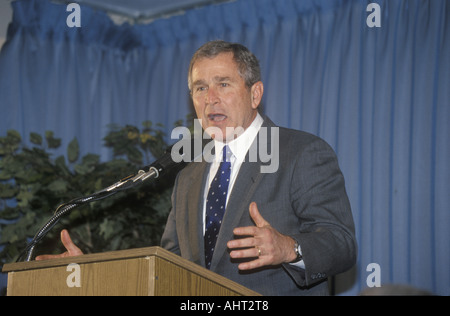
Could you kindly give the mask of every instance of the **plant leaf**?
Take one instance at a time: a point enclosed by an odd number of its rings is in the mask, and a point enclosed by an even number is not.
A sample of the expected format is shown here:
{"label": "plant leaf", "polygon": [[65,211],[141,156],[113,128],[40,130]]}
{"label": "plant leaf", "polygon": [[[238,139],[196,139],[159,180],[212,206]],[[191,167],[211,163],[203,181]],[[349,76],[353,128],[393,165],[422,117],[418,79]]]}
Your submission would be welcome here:
{"label": "plant leaf", "polygon": [[49,190],[55,192],[67,192],[68,185],[67,181],[66,181],[62,179],[57,179],[49,184],[48,187]]}
{"label": "plant leaf", "polygon": [[68,159],[69,163],[73,163],[77,161],[79,156],[79,144],[76,138],[74,138],[69,144],[67,152],[68,154]]}
{"label": "plant leaf", "polygon": [[18,188],[15,186],[11,184],[4,184],[0,183],[0,198],[5,199],[9,199],[14,197],[18,192]]}
{"label": "plant leaf", "polygon": [[46,131],[45,136],[47,143],[49,148],[54,149],[60,147],[61,143],[61,139],[59,138],[54,138],[54,133],[51,131]]}
{"label": "plant leaf", "polygon": [[20,210],[19,212],[18,208],[10,208],[8,207],[1,211],[0,212],[0,218],[4,220],[12,220],[17,219],[20,215]]}
{"label": "plant leaf", "polygon": [[7,133],[7,137],[10,142],[18,144],[22,141],[21,136],[19,132],[15,130],[8,130]]}
{"label": "plant leaf", "polygon": [[36,133],[32,132],[31,134],[30,132],[30,139],[31,143],[35,144],[36,145],[42,145],[43,138],[42,137],[42,136]]}

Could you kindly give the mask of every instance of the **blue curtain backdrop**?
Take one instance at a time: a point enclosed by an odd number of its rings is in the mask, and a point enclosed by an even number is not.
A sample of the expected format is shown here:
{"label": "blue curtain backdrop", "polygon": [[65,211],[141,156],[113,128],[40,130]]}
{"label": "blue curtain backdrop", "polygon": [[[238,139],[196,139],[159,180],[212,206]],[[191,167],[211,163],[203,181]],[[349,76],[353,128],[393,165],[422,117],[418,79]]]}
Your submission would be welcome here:
{"label": "blue curtain backdrop", "polygon": [[[372,271],[366,271],[368,264],[377,263],[381,267],[381,283],[407,284],[443,295],[450,295],[450,199],[449,195],[450,165],[450,2],[445,0],[338,1],[334,0],[244,0],[187,11],[184,15],[159,20],[147,25],[115,25],[104,13],[82,6],[81,28],[68,28],[66,6],[42,0],[13,1],[14,19],[9,29],[7,41],[0,54],[0,134],[5,136],[7,129],[16,129],[23,135],[50,130],[63,139],[64,146],[77,136],[83,153],[98,153],[106,161],[112,154],[101,146],[109,123],[140,125],[145,119],[164,124],[169,135],[174,122],[191,113],[186,80],[189,60],[195,49],[208,40],[222,39],[244,43],[260,58],[265,83],[264,110],[277,124],[314,133],[324,138],[336,150],[345,178],[355,220],[359,250],[357,267],[335,279],[337,294],[356,294],[366,287],[366,280]],[[366,7],[371,2],[379,3],[381,10],[381,27],[368,28]]]}

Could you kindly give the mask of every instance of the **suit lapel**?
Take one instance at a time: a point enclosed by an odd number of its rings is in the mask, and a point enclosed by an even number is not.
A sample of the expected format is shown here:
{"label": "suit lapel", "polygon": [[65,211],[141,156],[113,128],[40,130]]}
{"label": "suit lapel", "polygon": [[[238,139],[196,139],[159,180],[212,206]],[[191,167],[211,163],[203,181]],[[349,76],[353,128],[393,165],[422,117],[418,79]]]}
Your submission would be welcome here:
{"label": "suit lapel", "polygon": [[194,161],[194,169],[191,175],[191,185],[188,192],[188,217],[184,227],[187,231],[189,247],[191,250],[192,260],[200,265],[204,265],[205,260],[204,255],[203,223],[203,195],[210,164],[204,161],[198,163]]}

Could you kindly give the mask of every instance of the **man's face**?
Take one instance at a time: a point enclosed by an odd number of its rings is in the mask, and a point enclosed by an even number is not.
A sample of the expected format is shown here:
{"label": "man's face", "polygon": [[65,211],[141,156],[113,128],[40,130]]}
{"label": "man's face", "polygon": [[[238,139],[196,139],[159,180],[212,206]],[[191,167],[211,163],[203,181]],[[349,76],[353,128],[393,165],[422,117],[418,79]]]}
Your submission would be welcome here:
{"label": "man's face", "polygon": [[[229,141],[236,137],[234,134],[238,128],[247,129],[257,115],[257,108],[260,104],[263,92],[263,86],[262,82],[257,82],[250,88],[247,87],[244,80],[239,73],[237,64],[233,59],[233,53],[222,53],[213,58],[203,58],[195,62],[191,73],[192,85],[192,94],[193,102],[198,119],[201,119],[203,128],[213,138],[220,141],[224,141],[220,135],[226,135],[225,141]],[[219,128],[221,133],[214,134],[213,128]]]}

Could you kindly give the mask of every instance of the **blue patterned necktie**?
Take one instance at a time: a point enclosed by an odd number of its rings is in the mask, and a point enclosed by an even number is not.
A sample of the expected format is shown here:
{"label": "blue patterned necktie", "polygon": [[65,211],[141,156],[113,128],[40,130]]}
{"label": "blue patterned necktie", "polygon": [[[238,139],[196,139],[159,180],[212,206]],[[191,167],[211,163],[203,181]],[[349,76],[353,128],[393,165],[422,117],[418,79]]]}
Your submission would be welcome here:
{"label": "blue patterned necktie", "polygon": [[206,205],[205,236],[204,234],[205,252],[205,262],[208,269],[210,268],[212,258],[216,243],[223,217],[225,211],[230,175],[231,165],[230,158],[232,154],[227,145],[223,147],[223,158],[218,170],[212,182],[211,183],[207,198]]}

